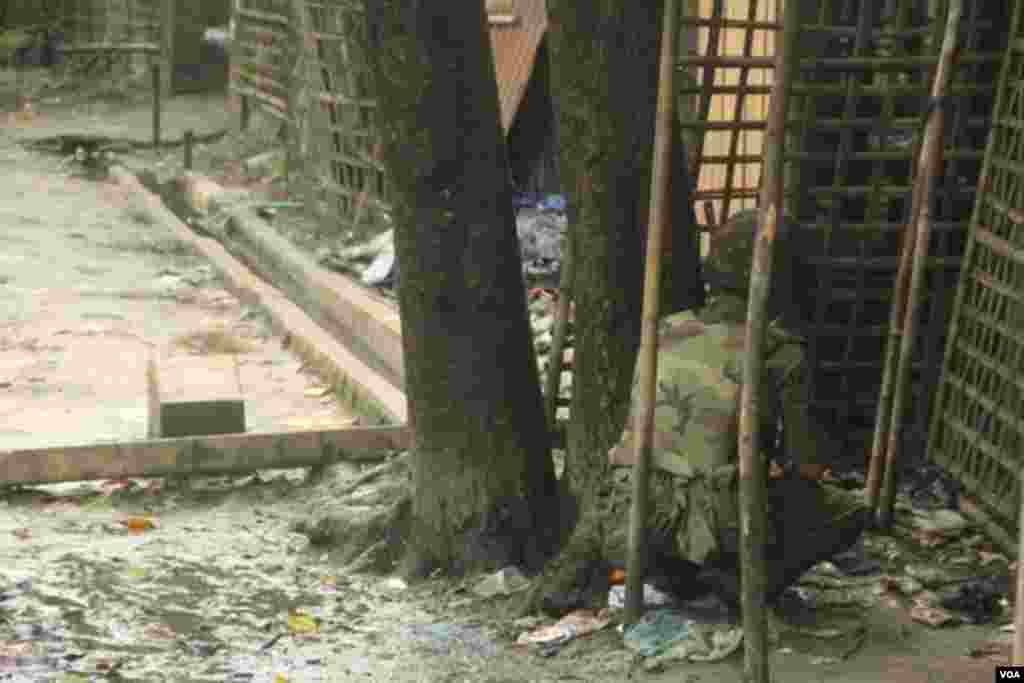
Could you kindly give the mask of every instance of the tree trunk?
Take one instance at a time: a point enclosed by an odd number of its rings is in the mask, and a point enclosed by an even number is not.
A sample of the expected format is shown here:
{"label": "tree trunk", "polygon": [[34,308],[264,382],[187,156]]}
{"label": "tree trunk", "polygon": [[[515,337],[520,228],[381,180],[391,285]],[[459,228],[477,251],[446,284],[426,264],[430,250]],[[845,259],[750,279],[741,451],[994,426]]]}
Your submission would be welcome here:
{"label": "tree trunk", "polygon": [[[597,503],[609,477],[607,451],[620,437],[629,406],[636,355],[639,344],[643,250],[646,232],[653,147],[662,2],[635,3],[628,0],[548,0],[553,100],[558,114],[561,174],[568,195],[574,264],[575,338],[573,393],[568,439],[567,479],[569,489],[577,501],[579,522],[561,558],[549,568],[548,577],[528,599],[526,608],[535,607],[541,592],[561,592],[575,579],[581,562],[597,559],[603,530]],[[662,278],[662,311],[668,313],[701,306],[704,298],[693,207],[684,147],[678,127],[673,132],[669,222]]]}
{"label": "tree trunk", "polygon": [[405,0],[366,0],[368,39],[378,103],[384,156],[391,185],[407,392],[414,445],[412,529],[406,570],[417,575],[438,568],[455,572],[509,563],[540,567],[555,537],[556,487],[527,312],[506,155],[500,122],[495,70],[482,2],[424,3]]}
{"label": "tree trunk", "polygon": [[[575,344],[572,416],[569,434],[571,488],[576,495],[584,492],[607,468],[607,449],[619,438],[628,408],[639,335],[643,245],[647,221],[654,128],[661,3],[635,3],[619,0],[582,3],[569,0],[549,0],[553,87],[560,128],[561,162],[569,197],[575,265]],[[682,141],[677,129],[673,137],[672,218],[672,282],[663,280],[663,311],[677,311],[703,304],[703,294],[689,185]]]}

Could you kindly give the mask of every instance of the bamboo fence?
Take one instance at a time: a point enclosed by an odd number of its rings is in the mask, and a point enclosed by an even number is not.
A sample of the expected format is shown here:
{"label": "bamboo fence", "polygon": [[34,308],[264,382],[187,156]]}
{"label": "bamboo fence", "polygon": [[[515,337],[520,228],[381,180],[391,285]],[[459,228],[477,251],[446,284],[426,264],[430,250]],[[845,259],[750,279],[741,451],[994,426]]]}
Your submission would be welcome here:
{"label": "bamboo fence", "polygon": [[[826,422],[837,426],[855,452],[866,454],[874,422],[902,231],[909,218],[913,184],[913,163],[929,101],[930,79],[936,67],[949,0],[936,1],[928,12],[913,0],[895,0],[886,4],[825,1],[805,4],[801,19],[800,68],[792,88],[793,102],[787,127],[787,214],[795,220],[802,282],[799,299],[812,374],[812,404]],[[954,288],[966,238],[967,223],[991,113],[990,106],[1006,36],[1005,8],[999,3],[971,3],[960,24],[962,50],[943,106],[947,108],[946,160],[937,184],[941,200],[934,210],[925,271],[920,323],[914,346],[912,395],[902,437],[922,448],[926,440],[929,400],[935,389]]]}
{"label": "bamboo fence", "polygon": [[231,52],[230,89],[232,94],[245,100],[247,105],[253,104],[269,115],[284,122],[289,122],[290,77],[296,58],[296,50],[302,46],[293,39],[291,9],[288,0],[234,0],[232,16],[234,29]]}
{"label": "bamboo fence", "polygon": [[362,3],[357,0],[311,0],[305,3],[308,9],[307,40],[316,74],[312,97],[319,105],[313,107],[312,135],[315,139],[316,157],[309,160],[310,184],[319,214],[333,222],[337,230],[361,233],[378,229],[385,220],[389,203],[389,189],[382,161],[376,122],[377,103],[370,84],[370,67],[366,57],[365,22]]}
{"label": "bamboo fence", "polygon": [[[761,171],[764,131],[772,80],[775,36],[778,29],[776,0],[743,0],[739,2],[720,0],[691,0],[682,19],[683,28],[678,63],[682,76],[679,88],[679,120],[689,134],[692,177],[699,177],[695,199],[702,209],[710,202],[714,219],[705,218],[701,227],[709,230],[711,222],[723,223],[733,212],[756,207]],[[698,211],[698,216],[704,218],[708,211]]]}
{"label": "bamboo fence", "polygon": [[1021,468],[1024,463],[1024,226],[1024,98],[1024,2],[1016,1],[1010,18],[1004,21],[1011,29],[985,157],[964,258],[965,265],[959,281],[930,434],[928,452],[929,458],[942,466],[960,481],[975,513],[1004,533],[1020,523]]}
{"label": "bamboo fence", "polygon": [[61,21],[65,34],[65,51],[70,54],[154,54],[160,52],[161,34],[161,0],[64,0]]}

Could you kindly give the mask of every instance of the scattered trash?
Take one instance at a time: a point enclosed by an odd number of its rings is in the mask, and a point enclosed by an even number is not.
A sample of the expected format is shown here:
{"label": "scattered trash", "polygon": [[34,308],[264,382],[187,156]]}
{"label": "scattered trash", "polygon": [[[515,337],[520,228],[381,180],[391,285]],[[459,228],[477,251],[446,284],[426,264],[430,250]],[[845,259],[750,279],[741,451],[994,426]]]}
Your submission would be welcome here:
{"label": "scattered trash", "polygon": [[292,635],[303,635],[307,636],[319,633],[319,625],[316,619],[310,615],[300,610],[293,610],[289,612],[286,623],[288,630]]}
{"label": "scattered trash", "polygon": [[509,595],[523,590],[530,585],[529,580],[515,567],[506,567],[482,579],[473,589],[476,594],[487,598],[502,595]]}
{"label": "scattered trash", "polygon": [[936,605],[935,596],[925,593],[914,598],[914,604],[910,611],[910,616],[913,620],[935,628],[958,623],[957,617],[948,611]]}
{"label": "scattered trash", "polygon": [[381,585],[386,589],[394,591],[403,591],[408,589],[408,584],[403,579],[396,577],[391,577],[384,580]]}
{"label": "scattered trash", "polygon": [[[661,591],[649,584],[643,584],[643,604],[646,606],[664,606],[673,604],[675,601],[673,597],[667,593]],[[614,585],[609,589],[608,598],[608,607],[612,610],[623,609],[625,606],[625,585]]]}
{"label": "scattered trash", "polygon": [[561,241],[567,227],[567,218],[561,214],[534,209],[524,209],[519,212],[516,221],[525,275],[537,278],[553,279],[561,271]]}
{"label": "scattered trash", "polygon": [[710,662],[719,661],[729,656],[737,650],[742,642],[742,628],[729,624],[703,624],[673,610],[661,609],[646,613],[634,626],[624,629],[624,643],[627,648],[648,659],[644,666],[648,669],[657,668],[671,661]]}
{"label": "scattered trash", "polygon": [[364,283],[371,286],[384,286],[392,284],[397,274],[397,265],[394,248],[381,252],[364,272],[362,278]]}
{"label": "scattered trash", "polygon": [[569,613],[553,624],[522,633],[517,639],[516,643],[520,645],[530,644],[559,645],[566,643],[576,638],[605,628],[611,621],[605,610],[597,611],[585,609],[580,609]]}
{"label": "scattered trash", "polygon": [[960,613],[962,619],[974,624],[982,624],[989,623],[1002,612],[1000,602],[1003,593],[991,582],[982,580],[970,580],[961,584],[953,591],[943,596],[940,601],[941,607]]}

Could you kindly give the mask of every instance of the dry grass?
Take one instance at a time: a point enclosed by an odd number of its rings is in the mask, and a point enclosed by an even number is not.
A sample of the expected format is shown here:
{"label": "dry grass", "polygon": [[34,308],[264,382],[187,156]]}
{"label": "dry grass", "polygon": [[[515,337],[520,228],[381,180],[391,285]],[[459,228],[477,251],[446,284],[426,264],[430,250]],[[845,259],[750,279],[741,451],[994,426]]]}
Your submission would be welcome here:
{"label": "dry grass", "polygon": [[210,329],[192,332],[178,336],[174,341],[174,345],[187,349],[191,352],[200,355],[215,355],[248,353],[253,351],[257,348],[253,343],[236,335],[222,327],[215,327]]}

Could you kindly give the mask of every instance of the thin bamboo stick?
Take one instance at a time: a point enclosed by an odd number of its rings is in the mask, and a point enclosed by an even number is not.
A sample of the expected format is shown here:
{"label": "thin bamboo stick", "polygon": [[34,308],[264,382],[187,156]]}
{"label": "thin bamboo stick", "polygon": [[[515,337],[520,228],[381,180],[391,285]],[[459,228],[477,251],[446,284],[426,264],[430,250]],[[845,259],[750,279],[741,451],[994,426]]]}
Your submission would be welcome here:
{"label": "thin bamboo stick", "polygon": [[645,531],[657,373],[657,328],[659,308],[661,245],[670,198],[668,194],[671,169],[671,145],[675,98],[673,86],[675,48],[678,19],[676,0],[665,0],[660,58],[651,190],[650,221],[647,237],[643,299],[641,344],[638,361],[640,391],[634,427],[634,442],[636,457],[633,473],[625,604],[627,622],[633,623],[641,616],[643,603],[643,547],[645,543]]}
{"label": "thin bamboo stick", "polygon": [[[900,352],[893,398],[891,422],[888,429],[882,487],[877,518],[880,528],[888,528],[891,523],[897,482],[895,467],[898,458],[905,405],[909,391],[910,372],[930,235],[932,197],[942,157],[943,146],[944,109],[941,103],[956,62],[959,23],[962,12],[962,0],[950,0],[945,36],[932,90],[932,102],[936,105],[929,118],[922,146],[917,184],[922,188],[919,200],[920,211],[916,219],[916,238],[913,247],[913,267],[907,301],[907,309],[900,340]],[[896,340],[890,336],[890,345]]]}
{"label": "thin bamboo stick", "polygon": [[1021,504],[1018,560],[1016,572],[1016,588],[1013,651],[1012,662],[1013,666],[1024,666],[1024,472],[1019,475],[1021,483]]}
{"label": "thin bamboo stick", "polygon": [[760,450],[760,411],[767,305],[772,274],[774,244],[778,228],[783,225],[784,139],[789,97],[788,88],[798,57],[796,50],[799,33],[799,3],[787,2],[784,7],[782,40],[776,45],[775,72],[764,147],[765,152],[758,236],[755,240],[748,307],[738,444],[739,466],[741,538],[740,542],[742,605],[745,651],[745,680],[749,683],[767,683],[770,679],[765,607],[766,574],[765,553],[766,519],[766,464]]}

